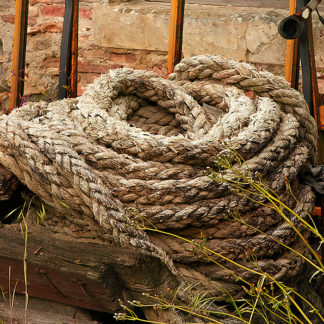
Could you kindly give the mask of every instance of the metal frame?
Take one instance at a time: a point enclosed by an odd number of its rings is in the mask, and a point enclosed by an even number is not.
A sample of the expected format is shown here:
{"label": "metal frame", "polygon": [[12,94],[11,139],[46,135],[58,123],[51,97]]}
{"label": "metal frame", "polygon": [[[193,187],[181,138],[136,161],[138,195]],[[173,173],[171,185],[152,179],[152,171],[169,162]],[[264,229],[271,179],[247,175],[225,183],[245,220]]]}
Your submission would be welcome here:
{"label": "metal frame", "polygon": [[12,73],[11,87],[10,106],[10,110],[12,110],[16,107],[22,105],[22,100],[24,89],[25,64],[26,48],[27,29],[28,19],[28,7],[29,3],[28,0],[16,0],[15,21],[14,39],[13,50]]}
{"label": "metal frame", "polygon": [[[77,84],[78,62],[78,39],[79,5],[79,0],[66,0],[66,5],[70,6],[71,22],[70,26],[66,27],[62,37],[62,48],[67,48],[64,55],[61,55],[60,70],[59,98],[73,97],[77,97]],[[27,35],[29,0],[16,0],[15,21],[15,26],[13,50],[12,69],[11,91],[10,102],[10,110],[11,110],[22,105],[23,101],[24,89],[25,63]]]}
{"label": "metal frame", "polygon": [[[78,61],[78,36],[79,14],[79,0],[66,0],[65,4],[68,9],[65,14],[65,24],[62,37],[60,64],[59,89],[59,98],[73,97],[77,97]],[[15,108],[21,106],[24,90],[24,76],[26,47],[28,16],[28,0],[16,0],[15,27],[12,76],[11,90],[10,111]],[[171,5],[171,14],[168,58],[168,74],[172,73],[175,65],[180,62],[182,50],[183,27],[185,0],[172,0]]]}
{"label": "metal frame", "polygon": [[168,61],[168,75],[173,72],[175,65],[181,61],[182,50],[183,30],[184,16],[185,0],[171,0],[171,8],[170,31],[169,38]]}
{"label": "metal frame", "polygon": [[[319,165],[324,163],[324,107],[320,101],[320,96],[318,88],[314,50],[313,32],[312,21],[312,16],[309,14],[306,20],[307,33],[299,38],[299,39],[287,40],[286,65],[285,70],[285,75],[286,81],[290,83],[291,87],[298,90],[300,61],[300,56],[302,56],[303,84],[304,96],[309,106],[310,110],[318,125],[319,133],[319,140],[318,149],[319,153],[318,160]],[[292,15],[300,11],[310,1],[304,0],[290,0],[289,15]]]}

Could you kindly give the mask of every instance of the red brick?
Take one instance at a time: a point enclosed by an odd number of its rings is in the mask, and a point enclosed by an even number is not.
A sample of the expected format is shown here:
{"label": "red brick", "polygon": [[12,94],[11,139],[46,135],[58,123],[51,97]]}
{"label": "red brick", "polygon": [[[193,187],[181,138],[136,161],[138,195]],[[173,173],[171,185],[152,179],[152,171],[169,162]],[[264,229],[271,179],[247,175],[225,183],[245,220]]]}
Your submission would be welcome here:
{"label": "red brick", "polygon": [[[15,20],[15,15],[7,14],[3,15],[1,15],[1,19],[5,22],[14,24]],[[29,17],[28,20],[28,25],[32,26],[36,24],[37,22],[36,18],[32,17]]]}
{"label": "red brick", "polygon": [[115,63],[124,65],[125,64],[130,65],[134,65],[136,62],[136,55],[132,54],[123,54],[111,53],[110,56],[110,61]]}
{"label": "red brick", "polygon": [[88,84],[93,82],[94,80],[95,79],[101,75],[100,73],[79,73],[79,79],[78,81],[82,84]]}
{"label": "red brick", "polygon": [[48,32],[53,33],[61,33],[63,29],[63,23],[50,23],[46,24],[42,24],[41,26],[39,26],[33,28],[29,28],[28,33],[29,34],[35,34]]}
{"label": "red brick", "polygon": [[1,15],[1,19],[5,22],[14,24],[15,20],[15,15],[7,14],[3,14],[5,15]]}
{"label": "red brick", "polygon": [[54,3],[49,0],[29,0],[29,5],[32,6],[38,3],[39,3],[49,4]]}
{"label": "red brick", "polygon": [[33,5],[39,3],[46,4],[50,5],[54,3],[55,4],[64,4],[65,2],[65,0],[30,0],[29,3],[31,5]]}
{"label": "red brick", "polygon": [[79,10],[79,14],[80,18],[92,19],[92,8],[80,8]]}
{"label": "red brick", "polygon": [[49,6],[44,6],[41,10],[41,14],[45,16],[60,17],[64,17],[65,10],[64,6],[48,5]]}
{"label": "red brick", "polygon": [[60,59],[58,58],[49,58],[43,61],[43,65],[44,67],[53,68],[59,68],[59,63]]}
{"label": "red brick", "polygon": [[78,66],[78,68],[79,72],[94,73],[107,73],[110,69],[114,69],[122,66],[115,64],[98,64],[87,62],[80,62]]}

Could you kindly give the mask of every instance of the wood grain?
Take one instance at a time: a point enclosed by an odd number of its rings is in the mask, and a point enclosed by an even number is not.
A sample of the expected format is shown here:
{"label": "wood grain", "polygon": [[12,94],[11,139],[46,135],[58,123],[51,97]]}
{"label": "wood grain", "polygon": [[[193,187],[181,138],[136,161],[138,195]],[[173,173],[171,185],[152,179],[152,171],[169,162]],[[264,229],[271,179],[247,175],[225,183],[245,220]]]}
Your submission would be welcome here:
{"label": "wood grain", "polygon": [[[166,288],[176,286],[176,281],[165,266],[157,258],[146,256],[131,249],[126,249],[95,243],[79,242],[75,240],[64,240],[57,238],[55,234],[40,225],[30,229],[28,234],[27,249],[28,256],[27,267],[28,294],[34,297],[59,302],[64,304],[102,312],[113,313],[120,310],[118,298],[136,299],[143,300],[142,292],[157,293]],[[25,291],[23,271],[24,240],[19,228],[12,225],[0,228],[0,286],[7,290],[9,289],[9,266],[11,270],[11,288],[17,283],[16,293],[21,293]]]}

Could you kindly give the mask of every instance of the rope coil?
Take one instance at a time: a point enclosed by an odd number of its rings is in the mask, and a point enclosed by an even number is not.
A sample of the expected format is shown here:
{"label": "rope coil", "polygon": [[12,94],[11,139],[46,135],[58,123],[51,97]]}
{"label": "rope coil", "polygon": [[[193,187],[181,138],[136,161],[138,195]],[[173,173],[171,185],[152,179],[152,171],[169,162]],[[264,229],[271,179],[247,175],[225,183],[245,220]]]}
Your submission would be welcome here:
{"label": "rope coil", "polygon": [[[82,219],[93,219],[122,246],[132,246],[162,259],[176,275],[180,271],[187,279],[200,281],[210,289],[219,290],[219,283],[237,291],[235,280],[216,265],[195,265],[195,271],[189,267],[200,259],[193,255],[190,244],[157,234],[146,234],[130,226],[126,214],[127,207],[139,208],[142,215],[160,229],[172,231],[191,239],[198,239],[202,229],[207,236],[210,249],[239,261],[246,246],[254,248],[261,264],[272,273],[285,277],[302,269],[302,263],[285,251],[278,257],[280,246],[267,236],[252,231],[236,222],[229,222],[224,215],[227,209],[237,208],[246,220],[287,245],[295,241],[293,230],[269,208],[257,206],[249,201],[230,192],[224,184],[215,183],[206,172],[206,167],[214,167],[215,155],[224,150],[223,142],[242,156],[245,161],[241,167],[260,174],[266,183],[292,208],[302,216],[314,206],[314,196],[309,187],[298,183],[297,177],[309,163],[315,160],[317,143],[316,125],[301,94],[294,90],[282,79],[267,72],[260,72],[248,64],[235,62],[216,56],[198,56],[182,60],[167,81],[150,72],[121,69],[113,70],[95,80],[80,98],[48,103],[30,103],[7,116],[0,117],[0,162],[48,204],[62,210],[62,203],[69,206],[70,221],[76,225]],[[285,178],[298,190],[297,197],[305,209],[285,194]],[[252,90],[257,96],[251,99],[244,94]],[[241,276],[249,278],[250,274],[242,272]]]}

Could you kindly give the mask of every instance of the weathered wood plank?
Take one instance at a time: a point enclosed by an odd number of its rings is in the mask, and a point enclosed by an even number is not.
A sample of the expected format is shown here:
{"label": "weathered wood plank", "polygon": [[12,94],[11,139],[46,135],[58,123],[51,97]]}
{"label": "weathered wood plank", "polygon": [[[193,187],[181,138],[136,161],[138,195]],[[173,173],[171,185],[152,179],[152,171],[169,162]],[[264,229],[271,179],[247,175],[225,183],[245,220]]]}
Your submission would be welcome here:
{"label": "weathered wood plank", "polygon": [[12,194],[18,187],[20,183],[19,181],[14,174],[5,168],[0,164],[0,201],[4,201],[10,199],[10,198]]}
{"label": "weathered wood plank", "polygon": [[[35,297],[102,312],[113,313],[120,310],[118,299],[132,298],[143,300],[142,292],[157,293],[169,287],[175,287],[177,282],[166,267],[157,258],[146,256],[131,249],[125,249],[94,243],[89,243],[58,239],[53,233],[40,226],[31,230],[28,234],[27,250],[28,256],[27,268],[28,294]],[[17,293],[24,293],[25,289],[24,282],[23,264],[24,248],[25,243],[21,232],[16,228],[15,232],[6,226],[0,229],[0,285],[8,291],[9,281],[8,269],[11,268],[11,288],[17,283]]]}
{"label": "weathered wood plank", "polygon": [[25,313],[25,296],[16,294],[13,297],[13,307],[10,313],[10,301],[8,297],[5,301],[0,296],[0,323],[9,323],[11,322],[17,324],[24,324],[26,319],[26,323],[33,324],[64,324],[68,323],[83,324],[99,324],[98,322],[91,319],[90,312],[74,307],[53,302],[38,299],[29,297],[28,301],[27,310]]}

